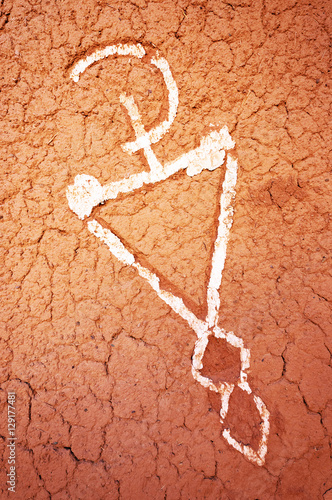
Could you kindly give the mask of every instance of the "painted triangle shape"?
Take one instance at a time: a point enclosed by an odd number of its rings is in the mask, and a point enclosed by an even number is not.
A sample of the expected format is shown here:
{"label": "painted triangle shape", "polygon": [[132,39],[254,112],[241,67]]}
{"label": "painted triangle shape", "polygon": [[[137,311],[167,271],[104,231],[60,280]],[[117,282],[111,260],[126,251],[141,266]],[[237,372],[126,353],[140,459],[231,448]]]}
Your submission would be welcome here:
{"label": "painted triangle shape", "polygon": [[211,268],[211,259],[217,232],[216,228],[220,209],[220,195],[226,167],[222,166],[211,173],[206,171],[192,178],[181,172],[153,186],[107,202],[95,210],[93,216],[103,227],[111,230],[143,266],[150,270],[161,279],[162,288],[182,298],[184,302],[201,320],[207,315],[207,289]]}

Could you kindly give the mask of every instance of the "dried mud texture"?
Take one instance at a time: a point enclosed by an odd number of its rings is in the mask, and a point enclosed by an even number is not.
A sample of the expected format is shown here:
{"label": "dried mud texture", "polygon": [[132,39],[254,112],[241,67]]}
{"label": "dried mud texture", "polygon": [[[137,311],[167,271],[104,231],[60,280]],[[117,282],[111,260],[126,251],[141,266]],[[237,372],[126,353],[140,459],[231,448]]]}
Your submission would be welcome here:
{"label": "dried mud texture", "polygon": [[[331,213],[331,135],[328,120],[331,103],[330,55],[331,3],[323,0],[250,0],[83,1],[1,0],[0,28],[1,254],[0,431],[1,456],[0,497],[7,498],[7,391],[17,392],[17,499],[134,499],[327,500],[332,498],[332,481],[330,465],[332,424]],[[68,75],[73,63],[94,48],[121,42],[140,43],[166,57],[179,90],[179,109],[169,133],[153,149],[162,164],[198,146],[203,135],[214,128],[227,125],[236,144],[239,172],[234,216],[221,289],[220,326],[240,336],[251,351],[250,385],[266,404],[272,417],[266,462],[262,468],[250,463],[221,437],[220,401],[191,378],[191,360],[195,339],[194,332],[166,306],[132,268],[121,265],[69,209],[65,193],[77,173],[93,175],[103,184],[148,168],[142,153],[129,156],[120,145],[135,138],[128,117],[118,98],[122,91],[133,94],[147,130],[161,120],[167,112],[167,93],[160,72],[145,60],[121,57],[102,61],[89,68],[75,84]],[[152,189],[147,189],[97,208],[99,216],[194,309],[203,316],[209,263],[216,226],[216,197],[224,171],[220,169],[190,179],[183,173]],[[256,446],[259,417],[249,397],[237,389],[231,396],[227,424],[238,441]],[[204,372],[216,380],[237,378],[240,364],[235,352],[217,340],[205,354]]]}

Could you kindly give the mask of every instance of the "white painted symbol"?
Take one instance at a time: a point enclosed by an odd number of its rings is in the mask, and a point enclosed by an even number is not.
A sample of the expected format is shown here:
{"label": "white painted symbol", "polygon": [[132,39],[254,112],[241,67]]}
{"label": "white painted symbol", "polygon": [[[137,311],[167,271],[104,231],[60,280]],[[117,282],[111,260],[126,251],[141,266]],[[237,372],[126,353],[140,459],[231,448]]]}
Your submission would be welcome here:
{"label": "white painted symbol", "polygon": [[[147,281],[162,300],[184,319],[195,332],[197,336],[192,362],[192,375],[201,385],[221,395],[220,421],[223,423],[228,411],[230,397],[236,385],[252,397],[261,418],[260,429],[261,435],[258,450],[243,444],[232,437],[229,429],[224,429],[222,434],[228,443],[254,463],[264,465],[267,449],[267,442],[269,431],[269,412],[261,399],[253,394],[247,380],[247,371],[250,365],[250,350],[244,347],[243,341],[233,333],[218,327],[220,301],[219,294],[233,212],[232,204],[235,194],[235,188],[237,177],[237,161],[228,154],[223,189],[220,199],[220,213],[218,221],[218,230],[213,253],[210,279],[208,284],[207,295],[208,314],[205,321],[198,319],[184,304],[182,299],[160,288],[160,281],[157,275],[141,265],[111,230],[103,228],[95,219],[88,221],[88,230],[106,244],[114,256],[122,262],[135,268],[141,277]],[[158,142],[169,129],[176,115],[178,103],[178,91],[167,62],[158,53],[149,61],[162,72],[169,95],[169,110],[167,119],[149,132],[145,131],[138,109],[132,96],[120,94],[120,100],[129,114],[136,137],[135,141],[124,144],[123,150],[130,153],[143,149],[150,168],[150,172],[142,172],[116,182],[112,182],[103,186],[94,177],[83,174],[76,176],[74,184],[67,187],[67,197],[70,208],[82,219],[90,215],[93,208],[103,202],[117,198],[119,193],[129,193],[147,184],[153,184],[166,179],[182,169],[190,176],[197,175],[205,169],[213,170],[221,166],[225,159],[225,152],[233,148],[235,144],[226,127],[212,132],[202,139],[199,147],[164,165],[159,162],[150,145]],[[216,384],[209,378],[202,375],[203,357],[211,335],[224,340],[234,347],[240,349],[241,371],[236,384],[222,383]],[[145,54],[145,49],[139,44],[120,44],[106,47],[81,60],[73,67],[70,76],[77,83],[80,75],[93,63],[114,54],[134,56],[141,59]]]}

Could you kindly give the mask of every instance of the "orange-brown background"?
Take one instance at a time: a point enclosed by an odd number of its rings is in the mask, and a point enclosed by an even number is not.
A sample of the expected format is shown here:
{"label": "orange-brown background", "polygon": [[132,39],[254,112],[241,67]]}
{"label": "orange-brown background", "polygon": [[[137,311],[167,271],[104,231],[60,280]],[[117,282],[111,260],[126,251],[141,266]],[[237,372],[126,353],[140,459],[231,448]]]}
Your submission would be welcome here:
{"label": "orange-brown background", "polygon": [[[17,499],[130,499],[332,500],[330,465],[332,422],[331,321],[331,136],[328,119],[331,103],[330,59],[331,5],[328,1],[283,0],[145,1],[45,1],[5,0],[1,2],[0,33],[1,256],[2,290],[0,353],[1,410],[0,431],[1,466],[0,479],[1,498],[7,498],[7,390],[17,392]],[[167,94],[160,74],[148,64],[125,58],[103,61],[90,68],[75,85],[69,77],[69,67],[93,48],[120,42],[139,42],[166,57],[179,89],[179,111],[168,135],[153,148],[161,162],[169,161],[197,146],[202,136],[214,127],[227,125],[236,143],[239,172],[234,219],[222,283],[220,325],[242,337],[251,351],[250,387],[263,399],[271,413],[271,430],[265,467],[253,465],[224,441],[215,402],[191,377],[191,356],[196,336],[131,269],[120,264],[69,209],[64,191],[78,173],[88,173],[104,184],[148,167],[140,153],[130,157],[119,148],[134,135],[118,96],[124,90],[133,94],[148,129],[167,111]],[[177,286],[182,296],[202,307],[215,221],[215,204],[220,172],[189,178],[184,174],[138,196],[103,206],[102,213],[119,234]],[[233,398],[230,418],[239,439],[250,441],[254,418],[244,400]],[[219,357],[237,365],[237,360],[224,348]]]}

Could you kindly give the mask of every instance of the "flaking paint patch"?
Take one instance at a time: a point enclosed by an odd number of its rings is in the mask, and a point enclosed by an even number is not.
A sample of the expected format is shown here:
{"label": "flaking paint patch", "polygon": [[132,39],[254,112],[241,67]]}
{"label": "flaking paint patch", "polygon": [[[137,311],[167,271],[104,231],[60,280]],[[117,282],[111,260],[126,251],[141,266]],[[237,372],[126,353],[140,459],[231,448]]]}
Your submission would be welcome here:
{"label": "flaking paint patch", "polygon": [[[228,154],[226,164],[225,177],[222,188],[217,234],[212,257],[211,273],[207,289],[207,299],[208,313],[205,321],[200,320],[185,305],[182,299],[160,287],[160,281],[157,275],[136,261],[135,257],[112,231],[104,228],[95,220],[88,222],[88,230],[106,244],[114,256],[124,264],[134,267],[142,278],[146,280],[161,299],[187,322],[197,335],[192,361],[192,374],[195,380],[208,389],[220,394],[221,400],[220,419],[222,424],[228,412],[230,396],[236,386],[251,396],[252,391],[247,381],[247,371],[250,366],[250,350],[244,347],[243,340],[234,334],[218,327],[220,300],[219,292],[226,256],[227,244],[232,223],[233,207],[237,177],[237,161]],[[132,175],[125,179],[102,186],[94,177],[83,174],[76,176],[73,186],[67,188],[67,197],[70,208],[82,219],[90,214],[94,207],[110,199],[114,199],[121,193],[128,193],[141,187],[145,184],[152,184],[165,180],[175,173],[183,169],[191,176],[197,175],[205,169],[213,171],[224,163],[226,152],[235,145],[226,127],[212,132],[202,139],[199,147],[162,166],[151,149],[151,144],[158,142],[168,130],[175,117],[178,104],[178,90],[166,60],[157,54],[150,61],[162,72],[169,95],[169,107],[168,118],[163,123],[146,133],[140,114],[132,96],[121,95],[120,100],[128,112],[136,136],[136,140],[123,146],[124,150],[130,153],[143,149],[151,171]],[[225,382],[216,383],[201,374],[204,354],[211,335],[225,340],[240,351],[241,370],[236,385]],[[260,428],[261,437],[257,451],[239,442],[232,437],[229,429],[224,429],[222,435],[229,444],[252,462],[260,466],[264,464],[267,451],[267,441],[269,433],[269,412],[261,399],[253,394],[254,402],[261,418]],[[146,54],[141,44],[110,46],[87,57],[76,64],[70,75],[76,83],[80,74],[91,64],[112,54],[131,55],[141,58]]]}

